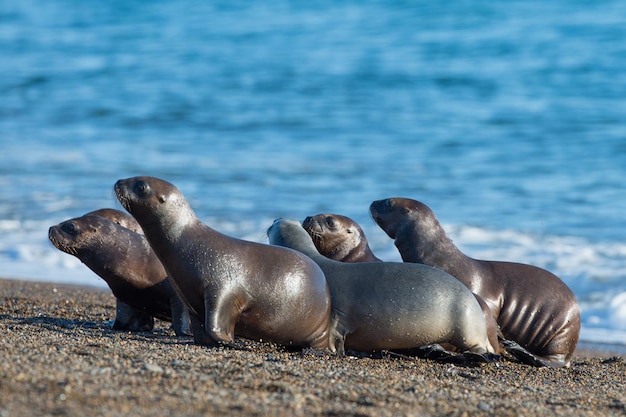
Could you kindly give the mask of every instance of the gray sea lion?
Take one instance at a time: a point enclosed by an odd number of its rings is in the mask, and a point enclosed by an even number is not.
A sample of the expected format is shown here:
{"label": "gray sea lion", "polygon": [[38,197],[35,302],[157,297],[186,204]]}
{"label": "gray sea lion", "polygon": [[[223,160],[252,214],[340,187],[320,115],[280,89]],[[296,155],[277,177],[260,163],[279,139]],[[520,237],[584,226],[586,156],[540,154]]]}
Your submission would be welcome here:
{"label": "gray sea lion", "polygon": [[332,301],[330,349],[342,355],[346,349],[357,351],[399,350],[414,350],[420,347],[448,342],[459,350],[483,361],[491,361],[495,359],[486,334],[485,320],[479,305],[470,291],[458,281],[444,272],[427,266],[403,263],[372,262],[368,263],[345,263],[331,260],[318,253],[311,238],[297,221],[278,219],[267,231],[270,243],[298,250],[313,259],[323,270],[329,285]]}
{"label": "gray sea lion", "polygon": [[[485,300],[501,328],[504,338],[515,342],[536,356],[538,365],[567,366],[578,342],[580,327],[580,310],[574,295],[564,282],[550,272],[535,266],[508,262],[477,260],[464,255],[447,236],[434,213],[424,204],[418,201],[402,198],[391,198],[372,202],[370,212],[376,223],[393,239],[404,261],[434,266],[448,272]],[[508,351],[514,354],[514,346],[509,346]]]}
{"label": "gray sea lion", "polygon": [[360,225],[348,217],[336,214],[323,213],[313,216],[309,216],[303,221],[302,225],[307,232],[311,237],[316,247],[321,254],[331,259],[342,262],[380,262],[381,260],[375,256],[370,248],[366,237]]}
{"label": "gray sea lion", "polygon": [[[191,334],[187,309],[177,295],[162,265],[150,247],[144,236],[124,227],[104,216],[88,214],[81,217],[68,220],[49,228],[49,239],[58,249],[76,257],[106,282],[116,298],[116,317],[112,328],[118,330],[143,331],[152,330],[154,323],[153,317],[172,322],[173,329],[177,335]],[[100,214],[122,218],[126,213],[108,209]]]}
{"label": "gray sea lion", "polygon": [[236,335],[250,339],[274,342],[285,346],[327,348],[330,310],[330,298],[324,275],[314,262],[296,251],[234,238],[220,233],[200,221],[181,192],[171,183],[152,177],[136,177],[117,181],[115,191],[120,202],[140,224],[153,249],[161,260],[179,293],[189,308],[195,343],[213,345],[219,342],[232,342]]}
{"label": "gray sea lion", "polygon": [[[370,248],[365,234],[358,223],[346,216],[325,213],[306,217],[302,224],[303,227],[311,237],[316,248],[320,254],[332,260],[355,263],[364,262],[383,262],[374,255]],[[502,352],[499,340],[500,329],[490,309],[482,297],[474,294],[483,312],[486,322],[488,338],[493,350],[497,355]]]}

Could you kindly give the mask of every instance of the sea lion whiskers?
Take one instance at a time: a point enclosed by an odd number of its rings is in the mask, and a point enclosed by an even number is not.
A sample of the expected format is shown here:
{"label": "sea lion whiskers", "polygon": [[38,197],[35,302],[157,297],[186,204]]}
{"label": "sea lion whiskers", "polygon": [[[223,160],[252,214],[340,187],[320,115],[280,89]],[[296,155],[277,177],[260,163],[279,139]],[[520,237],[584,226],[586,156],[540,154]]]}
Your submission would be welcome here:
{"label": "sea lion whiskers", "polygon": [[49,234],[49,238],[53,245],[60,250],[66,253],[70,254],[75,255],[75,253],[74,249],[67,246],[63,243],[59,241],[55,235]]}
{"label": "sea lion whiskers", "polygon": [[59,238],[59,232],[54,226],[49,228],[49,233],[48,235],[49,239],[54,246],[60,250],[66,253],[76,256],[78,250],[74,246],[70,246],[60,239]]}
{"label": "sea lion whiskers", "polygon": [[319,231],[311,230],[310,235],[312,239],[316,246],[317,247],[319,247],[323,248],[324,246],[324,240],[323,236]]}
{"label": "sea lion whiskers", "polygon": [[132,207],[131,206],[131,202],[129,198],[125,195],[121,194],[117,194],[117,198],[119,201],[122,207],[128,211],[131,212]]}

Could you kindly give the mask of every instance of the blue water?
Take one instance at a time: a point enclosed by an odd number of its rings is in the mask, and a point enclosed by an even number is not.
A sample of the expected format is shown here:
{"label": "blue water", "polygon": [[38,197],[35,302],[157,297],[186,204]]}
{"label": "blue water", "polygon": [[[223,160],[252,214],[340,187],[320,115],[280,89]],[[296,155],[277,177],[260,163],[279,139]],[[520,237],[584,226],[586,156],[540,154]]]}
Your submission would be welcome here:
{"label": "blue water", "polygon": [[119,207],[111,190],[116,179],[137,175],[154,175],[176,183],[202,219],[222,233],[266,243],[264,232],[275,217],[303,218],[324,211],[351,216],[361,224],[379,258],[400,260],[392,243],[367,215],[370,201],[397,195],[427,202],[460,248],[473,257],[533,263],[557,273],[575,292],[583,310],[583,340],[626,344],[626,188],[626,3],[619,1],[450,1],[445,3],[388,1],[278,2],[124,1],[90,2],[62,0],[0,2],[0,277],[106,285],[76,259],[53,248],[46,238],[48,226],[101,207]]}

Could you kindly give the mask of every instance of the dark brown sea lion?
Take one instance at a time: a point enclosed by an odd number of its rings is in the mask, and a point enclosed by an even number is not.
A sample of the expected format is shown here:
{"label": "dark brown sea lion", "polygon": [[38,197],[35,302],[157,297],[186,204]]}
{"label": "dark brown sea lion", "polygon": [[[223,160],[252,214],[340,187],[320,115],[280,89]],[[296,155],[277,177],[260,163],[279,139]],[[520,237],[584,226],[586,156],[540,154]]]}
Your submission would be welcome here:
{"label": "dark brown sea lion", "polygon": [[496,358],[487,339],[485,321],[481,309],[472,293],[455,278],[440,270],[423,265],[393,262],[345,263],[332,260],[320,255],[310,237],[298,221],[279,219],[267,230],[270,243],[298,250],[313,259],[323,270],[330,289],[332,304],[330,348],[342,355],[346,349],[357,351],[400,350],[416,350],[421,347],[444,343],[453,345],[460,351],[488,362]]}
{"label": "dark brown sea lion", "polygon": [[371,215],[379,226],[393,239],[404,261],[430,265],[448,272],[485,300],[501,328],[504,338],[514,341],[538,357],[540,364],[555,366],[567,366],[578,342],[580,327],[580,310],[574,295],[564,282],[550,272],[535,266],[508,262],[477,260],[464,255],[447,236],[434,213],[424,204],[418,201],[402,198],[391,198],[372,202],[370,209]]}
{"label": "dark brown sea lion", "polygon": [[195,342],[199,344],[214,345],[220,341],[227,342],[233,341],[235,335],[257,340],[274,342],[286,346],[328,348],[330,298],[324,275],[319,267],[307,257],[293,250],[233,238],[220,233],[200,221],[181,192],[171,183],[152,177],[135,177],[117,181],[115,191],[120,202],[140,224],[151,246],[160,259],[189,309]]}
{"label": "dark brown sea lion", "polygon": [[172,322],[176,335],[191,334],[187,309],[177,295],[162,265],[150,247],[144,236],[124,227],[102,215],[123,218],[127,214],[107,208],[98,215],[89,214],[63,222],[49,228],[49,239],[59,250],[75,256],[95,273],[105,280],[116,298],[116,317],[112,328],[118,330],[143,331],[152,330],[154,323],[153,317]]}
{"label": "dark brown sea lion", "polygon": [[[371,250],[364,232],[358,223],[348,217],[336,214],[328,214],[324,213],[308,217],[303,221],[302,226],[311,237],[319,253],[332,260],[355,263],[362,262],[382,262]],[[474,294],[479,303],[485,317],[489,341],[495,353],[500,355],[501,349],[499,341],[499,327],[491,311],[486,303],[481,297]]]}
{"label": "dark brown sea lion", "polygon": [[325,213],[307,217],[301,224],[311,237],[316,247],[321,254],[333,260],[344,262],[380,262],[381,260],[374,255],[370,248],[365,235],[361,227],[354,221],[348,217],[336,214],[327,214]]}

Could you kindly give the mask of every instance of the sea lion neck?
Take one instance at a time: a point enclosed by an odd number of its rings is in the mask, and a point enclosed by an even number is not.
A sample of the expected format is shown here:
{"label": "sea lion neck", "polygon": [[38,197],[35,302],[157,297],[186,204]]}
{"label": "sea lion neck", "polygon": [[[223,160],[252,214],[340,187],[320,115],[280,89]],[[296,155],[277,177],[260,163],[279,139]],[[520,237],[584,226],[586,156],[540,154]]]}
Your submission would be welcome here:
{"label": "sea lion neck", "polygon": [[[421,263],[429,265],[444,265],[448,263],[448,258],[453,257],[453,258],[464,257],[448,236],[438,221],[432,218],[425,218],[415,222],[407,222],[398,231],[394,242],[405,262]],[[445,259],[441,258],[441,254],[446,254]]]}
{"label": "sea lion neck", "polygon": [[186,230],[191,230],[202,224],[203,229],[205,227],[192,211],[182,211],[171,216],[158,218],[142,226],[149,239],[159,239],[174,243],[179,241],[184,235]]}

